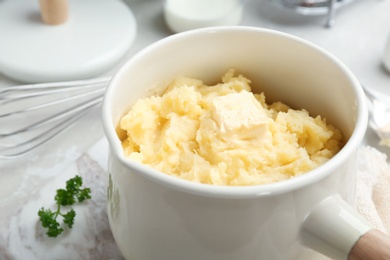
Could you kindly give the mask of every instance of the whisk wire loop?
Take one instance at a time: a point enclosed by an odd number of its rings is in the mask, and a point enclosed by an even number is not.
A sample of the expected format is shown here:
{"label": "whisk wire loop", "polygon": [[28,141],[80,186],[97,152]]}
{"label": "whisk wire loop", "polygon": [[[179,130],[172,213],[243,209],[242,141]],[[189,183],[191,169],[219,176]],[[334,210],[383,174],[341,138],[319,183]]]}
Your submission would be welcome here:
{"label": "whisk wire loop", "polygon": [[57,136],[69,129],[73,126],[92,109],[97,107],[101,104],[105,89],[110,79],[109,77],[93,79],[63,82],[43,83],[8,87],[0,89],[0,159],[14,159],[22,157],[37,149]]}

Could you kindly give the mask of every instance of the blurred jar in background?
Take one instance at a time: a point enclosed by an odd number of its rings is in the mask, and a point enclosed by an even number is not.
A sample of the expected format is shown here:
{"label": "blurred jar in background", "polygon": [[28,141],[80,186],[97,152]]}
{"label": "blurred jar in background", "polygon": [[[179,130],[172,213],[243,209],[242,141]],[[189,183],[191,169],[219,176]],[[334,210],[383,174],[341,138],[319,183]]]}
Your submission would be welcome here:
{"label": "blurred jar in background", "polygon": [[165,20],[169,28],[174,32],[181,32],[194,29],[213,26],[230,25],[238,25],[241,21],[243,10],[243,5],[242,0],[165,0],[164,11]]}

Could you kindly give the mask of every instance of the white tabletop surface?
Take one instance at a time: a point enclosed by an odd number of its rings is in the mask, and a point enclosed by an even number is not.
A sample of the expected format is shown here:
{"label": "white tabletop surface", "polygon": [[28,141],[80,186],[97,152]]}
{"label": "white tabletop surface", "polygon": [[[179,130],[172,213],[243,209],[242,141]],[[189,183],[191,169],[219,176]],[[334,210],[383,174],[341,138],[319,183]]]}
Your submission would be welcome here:
{"label": "white tabletop surface", "polygon": [[[11,161],[0,161],[0,259],[122,259],[121,255],[114,242],[108,224],[105,205],[105,171],[108,149],[101,126],[99,109],[95,109],[77,125],[39,150],[24,158]],[[243,18],[241,25],[261,27],[279,30],[304,38],[322,47],[333,54],[346,64],[364,85],[390,95],[390,73],[384,69],[381,62],[387,38],[390,33],[390,0],[357,0],[336,11],[336,25],[330,29],[324,28],[325,16],[303,16],[277,8],[266,0],[246,0]],[[57,239],[47,239],[38,222],[37,211],[42,207],[53,207],[55,190],[63,187],[65,181],[77,174],[83,176],[86,185],[92,188],[92,199],[83,205],[74,207],[78,214],[74,228],[66,231]],[[138,28],[136,39],[125,59],[101,76],[111,76],[125,60],[144,47],[171,34],[163,20],[163,0],[127,0],[126,2],[136,17]],[[365,142],[385,153],[389,152],[388,148],[380,147],[376,136],[369,129],[366,136]],[[18,84],[0,73],[0,88]]]}

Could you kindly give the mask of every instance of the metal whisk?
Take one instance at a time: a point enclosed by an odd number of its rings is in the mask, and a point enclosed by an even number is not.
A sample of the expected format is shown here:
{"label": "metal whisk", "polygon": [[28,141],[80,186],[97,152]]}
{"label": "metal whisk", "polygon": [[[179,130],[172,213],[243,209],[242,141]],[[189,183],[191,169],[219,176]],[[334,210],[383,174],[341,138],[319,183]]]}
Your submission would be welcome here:
{"label": "metal whisk", "polygon": [[38,148],[69,128],[85,115],[93,108],[100,105],[106,88],[110,79],[110,77],[96,79],[24,85],[0,88],[0,159],[13,159],[21,157]]}

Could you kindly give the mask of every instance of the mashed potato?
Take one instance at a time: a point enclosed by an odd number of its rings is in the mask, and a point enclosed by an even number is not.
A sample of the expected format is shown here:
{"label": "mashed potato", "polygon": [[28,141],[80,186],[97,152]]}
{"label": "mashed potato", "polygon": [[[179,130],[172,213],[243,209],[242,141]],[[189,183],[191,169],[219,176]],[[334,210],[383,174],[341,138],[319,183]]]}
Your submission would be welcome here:
{"label": "mashed potato", "polygon": [[236,77],[231,69],[222,78],[222,83],[212,86],[205,86],[201,80],[183,77],[175,79],[161,96],[154,96],[137,101],[128,113],[121,119],[120,126],[127,134],[122,143],[125,155],[129,159],[152,167],[164,173],[188,180],[207,184],[222,185],[253,185],[277,182],[302,174],[322,164],[336,154],[343,145],[340,131],[327,124],[325,119],[318,116],[313,118],[304,110],[294,110],[279,101],[268,105],[264,93],[256,94],[251,93],[250,80],[240,75]]}

